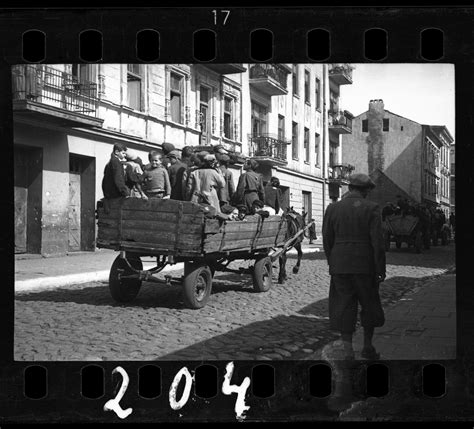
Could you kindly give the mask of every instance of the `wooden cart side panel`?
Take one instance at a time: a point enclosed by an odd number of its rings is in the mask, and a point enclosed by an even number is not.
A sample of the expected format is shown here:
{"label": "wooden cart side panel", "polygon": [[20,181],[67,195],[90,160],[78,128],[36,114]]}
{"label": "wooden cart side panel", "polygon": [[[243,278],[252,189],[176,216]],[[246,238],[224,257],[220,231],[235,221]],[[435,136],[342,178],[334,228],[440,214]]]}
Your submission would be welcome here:
{"label": "wooden cart side panel", "polygon": [[188,252],[202,254],[202,241],[204,225],[204,215],[199,205],[190,202],[161,200],[143,200],[135,198],[111,200],[109,210],[106,214],[102,204],[98,204],[97,211],[98,223],[97,245],[103,247],[109,246],[116,249],[118,242],[122,248],[130,243],[140,243],[140,246],[162,252],[179,253]]}

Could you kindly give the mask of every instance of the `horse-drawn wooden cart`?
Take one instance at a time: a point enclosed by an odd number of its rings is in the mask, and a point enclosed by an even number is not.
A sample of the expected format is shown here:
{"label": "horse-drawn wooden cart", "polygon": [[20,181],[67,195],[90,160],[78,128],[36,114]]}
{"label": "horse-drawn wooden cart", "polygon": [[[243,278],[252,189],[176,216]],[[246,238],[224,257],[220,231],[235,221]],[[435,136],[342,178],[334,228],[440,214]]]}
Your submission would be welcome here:
{"label": "horse-drawn wooden cart", "polygon": [[[182,285],[184,302],[188,307],[196,309],[205,306],[210,297],[214,272],[219,271],[243,272],[227,268],[231,262],[239,259],[256,261],[248,271],[252,274],[254,289],[259,292],[269,291],[272,283],[272,263],[292,245],[293,238],[287,239],[287,221],[281,216],[271,216],[264,218],[258,215],[248,216],[242,221],[224,221],[206,216],[206,207],[187,201],[152,199],[123,198],[107,201],[106,206],[102,200],[97,203],[98,234],[96,247],[113,249],[120,251],[110,270],[109,286],[112,297],[119,302],[129,302],[136,297],[143,281]],[[184,262],[184,276],[176,279],[167,274],[164,280],[153,277],[169,264],[175,264]],[[156,256],[156,267],[143,271],[141,256]]]}
{"label": "horse-drawn wooden cart", "polygon": [[385,246],[386,251],[390,250],[390,245],[393,240],[396,244],[396,248],[401,248],[402,243],[406,242],[409,247],[414,246],[416,253],[421,253],[423,241],[422,232],[419,226],[419,218],[412,215],[391,215],[386,217],[383,223]]}

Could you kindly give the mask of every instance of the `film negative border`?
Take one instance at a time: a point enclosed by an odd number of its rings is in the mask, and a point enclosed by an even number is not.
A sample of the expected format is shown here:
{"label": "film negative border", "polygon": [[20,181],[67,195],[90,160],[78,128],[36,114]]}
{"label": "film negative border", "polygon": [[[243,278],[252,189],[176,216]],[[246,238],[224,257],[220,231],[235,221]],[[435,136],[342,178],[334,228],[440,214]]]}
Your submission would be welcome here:
{"label": "film negative border", "polygon": [[[472,172],[466,161],[472,158],[473,77],[471,20],[474,14],[473,8],[434,8],[392,9],[374,8],[265,9],[225,8],[118,10],[25,10],[9,11],[0,16],[3,60],[0,70],[1,105],[2,120],[0,134],[4,142],[13,142],[10,68],[12,64],[25,63],[23,42],[33,44],[25,56],[32,62],[57,63],[78,63],[85,59],[106,63],[136,62],[140,37],[150,37],[159,41],[159,50],[140,55],[141,60],[159,63],[196,63],[193,41],[215,42],[214,49],[201,50],[197,55],[214,63],[253,62],[361,62],[380,61],[388,63],[438,61],[456,64],[456,137],[464,143],[457,150],[459,192],[472,190]],[[4,228],[2,254],[9,283],[0,292],[3,333],[0,339],[0,391],[1,423],[80,422],[234,421],[243,415],[236,410],[238,391],[221,392],[230,361],[206,362],[13,362],[14,269],[12,229]],[[367,418],[369,408],[372,418],[428,420],[436,416],[450,420],[474,420],[474,416],[467,406],[474,397],[473,321],[472,316],[473,289],[465,280],[457,282],[457,359],[448,361],[383,361],[375,363],[356,361],[353,366],[346,367],[323,361],[235,361],[230,385],[241,386],[249,378],[248,392],[245,396],[246,421],[344,420],[344,412],[330,409],[328,402],[338,380],[337,371],[346,371],[352,402],[363,401],[359,416],[356,409],[347,420]],[[473,200],[467,198],[463,212],[459,212],[458,223],[465,232],[456,243],[458,280],[468,274],[472,242]],[[159,393],[155,400],[140,397],[139,370],[151,365],[161,388],[149,387],[151,395]],[[128,386],[119,402],[124,411],[132,409],[129,415],[121,419],[117,412],[104,410],[104,406],[118,394],[125,376],[118,368],[123,369],[129,378]],[[13,207],[13,181],[10,169],[0,169],[5,187],[2,200],[4,207]],[[329,49],[315,48],[310,44],[314,29],[329,33]],[[182,399],[189,384],[190,396],[180,407],[169,401],[174,380],[181,382],[183,392],[176,391],[175,401]],[[210,366],[204,374],[218,386],[202,389],[192,377],[199,379],[199,367]],[[91,385],[85,388],[81,385],[81,372],[90,367]],[[396,403],[411,400],[412,407],[402,417]],[[372,372],[389,382],[373,384],[366,376]],[[13,157],[13,145],[5,143],[4,154],[10,161]],[[7,210],[5,225],[13,225],[13,210]],[[434,49],[425,44],[427,36],[438,40]],[[35,380],[46,381],[45,389],[35,388]],[[100,39],[101,47],[90,50],[90,44]],[[80,39],[89,49],[81,54]],[[81,389],[90,395],[95,398],[81,397]],[[434,384],[430,384],[430,374],[436,374]],[[251,45],[252,37],[257,37],[258,43]],[[373,47],[367,59],[367,46]],[[44,44],[38,41],[44,33]],[[439,41],[442,33],[442,50]]]}

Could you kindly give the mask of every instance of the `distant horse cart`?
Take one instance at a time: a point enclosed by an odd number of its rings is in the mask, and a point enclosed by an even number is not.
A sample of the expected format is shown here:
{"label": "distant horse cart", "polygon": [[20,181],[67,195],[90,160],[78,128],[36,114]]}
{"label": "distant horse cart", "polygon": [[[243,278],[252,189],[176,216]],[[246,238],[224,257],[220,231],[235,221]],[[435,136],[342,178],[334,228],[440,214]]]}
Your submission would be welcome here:
{"label": "distant horse cart", "polygon": [[[291,247],[297,247],[304,232],[311,224],[296,230],[291,225],[288,215],[263,217],[259,215],[248,216],[242,221],[221,220],[206,216],[206,207],[192,202],[185,201],[154,199],[121,198],[105,202],[101,200],[97,204],[98,234],[96,247],[113,249],[120,252],[110,269],[109,282],[110,293],[116,301],[124,303],[132,301],[137,295],[143,281],[182,286],[184,304],[190,308],[196,309],[204,307],[210,298],[213,278],[217,270],[252,274],[254,291],[267,292],[272,284],[273,262],[280,258],[280,273],[279,280],[283,281],[284,256]],[[168,265],[184,262],[184,275],[178,279],[166,274],[164,279],[153,277]],[[254,261],[250,268],[235,270],[227,266],[238,259]],[[143,270],[142,256],[156,257],[156,266],[147,270]],[[302,257],[299,253],[297,265]]]}
{"label": "distant horse cart", "polygon": [[402,243],[407,243],[408,247],[413,246],[416,253],[421,253],[423,244],[423,236],[419,219],[418,217],[411,215],[404,215],[406,216],[392,214],[394,215],[387,216],[383,222],[383,228],[386,251],[389,251],[391,242],[395,242],[397,248],[401,248]]}

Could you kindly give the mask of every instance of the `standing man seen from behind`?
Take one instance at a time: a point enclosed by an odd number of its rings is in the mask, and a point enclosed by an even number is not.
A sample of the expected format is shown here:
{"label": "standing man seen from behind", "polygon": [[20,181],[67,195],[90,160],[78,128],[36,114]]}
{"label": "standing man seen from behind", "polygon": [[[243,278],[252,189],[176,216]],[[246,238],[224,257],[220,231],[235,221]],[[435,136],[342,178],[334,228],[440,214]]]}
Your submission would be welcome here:
{"label": "standing man seen from behind", "polygon": [[127,147],[119,142],[113,145],[113,151],[110,160],[106,165],[104,171],[104,175],[102,183],[102,188],[105,200],[115,198],[126,197],[130,195],[130,188],[126,185],[125,172],[125,164]]}
{"label": "standing man seen from behind", "polygon": [[330,328],[341,332],[344,359],[354,359],[352,340],[356,325],[359,302],[361,306],[361,324],[364,330],[364,345],[360,356],[367,359],[379,359],[380,354],[376,352],[372,342],[375,327],[383,326],[385,320],[379,294],[379,283],[385,280],[386,272],[385,249],[383,240],[380,208],[377,204],[366,199],[368,194],[376,185],[366,174],[353,174],[349,179],[349,192],[345,198],[327,207],[323,222],[323,246],[328,261],[331,280],[329,295],[329,308]]}

